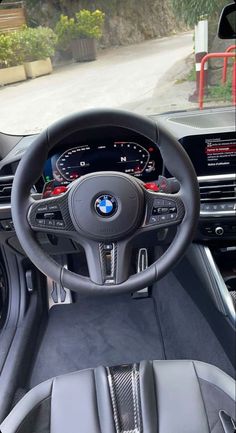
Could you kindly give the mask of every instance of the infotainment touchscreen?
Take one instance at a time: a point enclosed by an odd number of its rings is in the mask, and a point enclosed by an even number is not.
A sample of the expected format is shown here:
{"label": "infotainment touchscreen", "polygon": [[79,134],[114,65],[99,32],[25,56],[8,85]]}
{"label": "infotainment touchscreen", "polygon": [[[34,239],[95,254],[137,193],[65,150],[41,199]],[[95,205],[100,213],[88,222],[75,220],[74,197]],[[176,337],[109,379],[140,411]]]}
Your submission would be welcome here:
{"label": "infotainment touchscreen", "polygon": [[236,171],[236,140],[235,133],[224,133],[220,134],[216,134],[203,136],[202,135],[185,137],[180,141],[190,157],[194,166],[198,176],[209,175],[235,173]]}

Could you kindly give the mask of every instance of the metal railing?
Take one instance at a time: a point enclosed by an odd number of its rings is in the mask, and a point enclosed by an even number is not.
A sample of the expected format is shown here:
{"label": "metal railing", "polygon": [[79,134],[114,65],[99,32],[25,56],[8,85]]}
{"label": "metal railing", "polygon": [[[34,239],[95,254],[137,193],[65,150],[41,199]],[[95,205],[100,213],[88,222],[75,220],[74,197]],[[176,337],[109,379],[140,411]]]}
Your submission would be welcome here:
{"label": "metal railing", "polygon": [[221,58],[225,60],[226,59],[233,58],[234,60],[233,64],[232,79],[232,104],[236,106],[236,53],[226,52],[222,53],[212,53],[206,54],[203,58],[201,62],[200,76],[199,89],[199,96],[198,100],[199,104],[199,109],[201,110],[203,109],[204,99],[204,90],[205,76],[204,72],[205,72],[204,68],[205,64],[209,59],[216,58]]}
{"label": "metal railing", "polygon": [[[222,76],[222,83],[224,84],[226,82],[227,78],[228,60],[228,58],[225,58],[224,60]],[[236,51],[236,45],[232,45],[228,47],[225,51],[226,52]]]}

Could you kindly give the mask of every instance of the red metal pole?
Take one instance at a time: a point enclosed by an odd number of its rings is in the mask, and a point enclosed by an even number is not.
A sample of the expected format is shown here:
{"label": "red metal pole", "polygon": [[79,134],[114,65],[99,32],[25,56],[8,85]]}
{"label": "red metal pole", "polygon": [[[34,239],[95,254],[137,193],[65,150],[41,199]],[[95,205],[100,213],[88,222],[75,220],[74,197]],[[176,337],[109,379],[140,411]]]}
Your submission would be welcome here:
{"label": "red metal pole", "polygon": [[[225,83],[227,78],[227,72],[228,62],[228,58],[224,58],[224,62],[222,76],[222,83]],[[236,50],[236,45],[232,45],[228,47],[225,51],[225,52],[229,52],[233,50]]]}
{"label": "red metal pole", "polygon": [[236,105],[236,58],[233,63],[232,81],[232,103],[235,107]]}
{"label": "red metal pole", "polygon": [[[236,58],[236,53],[225,52],[223,53],[210,53],[204,56],[204,57],[201,62],[200,78],[199,91],[199,109],[201,110],[203,109],[204,95],[204,66],[206,61],[211,58],[223,58],[221,59],[230,58]],[[233,68],[235,75],[235,68]],[[236,81],[234,81],[234,82],[236,86]]]}

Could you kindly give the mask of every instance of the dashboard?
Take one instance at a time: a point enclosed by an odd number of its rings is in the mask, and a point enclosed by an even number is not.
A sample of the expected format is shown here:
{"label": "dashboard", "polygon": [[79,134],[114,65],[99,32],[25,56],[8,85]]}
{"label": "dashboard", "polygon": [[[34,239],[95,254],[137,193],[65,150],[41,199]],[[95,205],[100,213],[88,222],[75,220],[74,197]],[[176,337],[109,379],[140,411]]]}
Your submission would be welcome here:
{"label": "dashboard", "polygon": [[[235,243],[236,235],[236,156],[235,113],[234,108],[208,109],[203,112],[195,111],[191,112],[169,113],[162,115],[151,116],[157,123],[161,124],[173,134],[187,152],[194,166],[198,178],[201,198],[201,207],[198,232],[196,236],[196,240],[207,241],[217,241],[221,240]],[[58,187],[63,191],[71,182],[91,172],[108,171],[119,171],[136,177],[146,183],[157,181],[159,176],[172,177],[165,167],[157,144],[152,142],[146,137],[121,127],[115,128],[106,127],[83,130],[68,136],[63,140],[50,152],[41,177],[35,186],[35,193],[45,193],[46,197]],[[9,140],[15,143],[0,162],[0,231],[12,231],[13,227],[11,219],[10,195],[13,178],[20,160],[29,146],[33,143],[35,136],[25,137],[7,137],[9,148]],[[0,143],[5,137],[0,134]]]}

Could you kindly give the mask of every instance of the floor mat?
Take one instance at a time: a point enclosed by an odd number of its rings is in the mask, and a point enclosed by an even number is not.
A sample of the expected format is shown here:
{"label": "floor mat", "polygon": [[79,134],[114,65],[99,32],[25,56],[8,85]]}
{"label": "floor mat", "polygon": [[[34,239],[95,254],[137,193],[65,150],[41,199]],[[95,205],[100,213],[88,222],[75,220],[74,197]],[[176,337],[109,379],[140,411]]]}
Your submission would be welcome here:
{"label": "floor mat", "polygon": [[164,353],[160,328],[156,318],[154,301],[150,298],[135,300],[128,296],[116,297],[89,299],[83,299],[74,304],[62,306],[56,306],[51,309],[48,322],[35,362],[29,386],[30,388],[51,377],[85,368],[101,365],[114,365],[139,361],[146,359],[164,359]]}
{"label": "floor mat", "polygon": [[165,348],[166,359],[191,359],[198,360],[215,365],[230,375],[235,377],[235,370],[226,355],[220,343],[202,312],[193,301],[191,294],[196,289],[198,300],[202,296],[202,303],[206,302],[199,289],[194,283],[192,273],[192,284],[188,288],[187,293],[176,277],[173,273],[170,273],[156,284],[153,293],[157,307],[158,315],[161,325]]}

